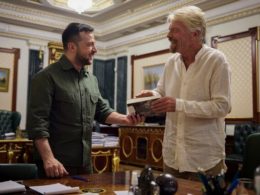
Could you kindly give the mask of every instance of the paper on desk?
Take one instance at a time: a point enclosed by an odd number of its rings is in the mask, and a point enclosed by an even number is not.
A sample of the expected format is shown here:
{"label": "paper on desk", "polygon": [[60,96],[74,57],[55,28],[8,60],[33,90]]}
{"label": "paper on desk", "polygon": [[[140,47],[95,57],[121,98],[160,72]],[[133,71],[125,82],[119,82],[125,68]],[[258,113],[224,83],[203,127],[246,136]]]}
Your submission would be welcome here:
{"label": "paper on desk", "polygon": [[14,181],[9,180],[11,181],[0,182],[0,194],[3,194],[17,192],[21,192],[26,190],[24,185],[18,183]]}
{"label": "paper on desk", "polygon": [[128,195],[128,191],[114,191],[116,195]]}
{"label": "paper on desk", "polygon": [[30,188],[33,190],[45,195],[49,195],[62,194],[73,193],[77,192],[81,192],[79,188],[80,187],[72,187],[68,186],[58,183],[56,184],[45,185],[39,186],[31,186]]}

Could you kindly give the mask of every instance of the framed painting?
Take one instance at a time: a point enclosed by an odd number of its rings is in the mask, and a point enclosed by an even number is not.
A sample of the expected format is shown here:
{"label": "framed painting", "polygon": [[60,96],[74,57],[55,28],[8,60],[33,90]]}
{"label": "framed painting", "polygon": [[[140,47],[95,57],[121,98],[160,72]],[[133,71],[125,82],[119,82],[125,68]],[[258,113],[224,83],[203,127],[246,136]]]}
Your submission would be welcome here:
{"label": "framed painting", "polygon": [[157,85],[157,81],[158,83],[159,79],[163,72],[164,66],[167,60],[171,55],[171,54],[168,49],[164,50],[163,50],[145,54],[141,55],[135,55],[131,56],[132,72],[132,88],[131,95],[133,99],[141,90],[148,89],[154,89]]}
{"label": "framed painting", "polygon": [[0,46],[0,58],[1,62],[0,75],[0,104],[0,109],[5,110],[7,110],[16,111],[17,89],[18,61],[20,57],[20,49],[18,48],[1,48]]}
{"label": "framed painting", "polygon": [[0,92],[8,92],[9,84],[9,78],[10,70],[7,68],[1,68],[0,66]]}
{"label": "framed painting", "polygon": [[142,69],[143,72],[142,73],[143,83],[144,89],[152,89],[156,88],[158,82],[163,72],[164,64],[160,64],[156,65],[144,66]]}

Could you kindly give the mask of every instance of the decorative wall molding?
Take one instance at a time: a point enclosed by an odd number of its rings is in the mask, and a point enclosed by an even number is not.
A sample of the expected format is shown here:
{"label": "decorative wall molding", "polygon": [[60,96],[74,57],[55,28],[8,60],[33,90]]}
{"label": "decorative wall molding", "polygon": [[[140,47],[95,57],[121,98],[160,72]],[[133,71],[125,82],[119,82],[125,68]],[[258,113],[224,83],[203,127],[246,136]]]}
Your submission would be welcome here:
{"label": "decorative wall molding", "polygon": [[216,25],[221,23],[228,22],[234,20],[241,19],[239,18],[247,17],[253,15],[259,14],[260,12],[260,4],[259,6],[248,9],[247,9],[233,13],[228,14],[224,16],[221,16],[216,18],[210,19],[207,21],[207,25],[210,26]]}
{"label": "decorative wall molding", "polygon": [[[154,20],[163,16],[169,13],[169,10],[173,10],[181,6],[188,4],[198,4],[203,2],[203,0],[190,0],[182,1],[162,0],[152,4],[143,6],[135,10],[130,10],[132,19],[125,20],[124,16],[129,18],[129,13],[125,13],[125,15],[121,15],[116,18],[109,19],[97,25],[95,32],[96,38],[108,34],[112,34],[120,29],[127,28],[131,31],[131,26],[135,26],[139,22],[145,22],[144,18]],[[107,56],[114,55],[118,53],[125,52],[131,47],[159,40],[166,39],[167,28],[165,23],[158,26],[128,35],[124,36],[123,35],[119,38],[108,41],[97,41],[98,55],[106,57]],[[0,17],[10,17],[14,19],[18,18],[22,21],[31,22],[33,21],[36,24],[43,23],[47,26],[51,24],[59,29],[63,29],[67,23],[73,19],[71,18],[44,11],[40,11],[36,13],[32,8],[20,7],[4,2],[0,2]],[[0,36],[26,40],[30,42],[31,38],[36,42],[60,41],[60,33],[45,31],[23,27],[5,23],[1,23],[0,32]],[[250,16],[260,14],[260,6],[259,2],[255,7],[255,1],[252,0],[250,5],[246,6],[243,10],[236,11],[235,8],[229,8],[234,10],[227,13],[219,15],[214,15],[207,19],[207,25],[211,26]],[[157,14],[151,11],[151,7],[161,10]],[[87,22],[80,19],[75,19],[79,22]],[[49,24],[46,20],[51,20],[52,19]],[[140,14],[147,14],[147,15],[140,16]],[[138,13],[140,17],[140,21],[138,18]],[[116,26],[114,24],[120,21]],[[149,9],[151,13],[147,13]],[[235,4],[238,6],[239,2]],[[54,21],[52,17],[56,18]],[[225,11],[223,6],[222,10]],[[98,30],[102,28],[102,31]]]}

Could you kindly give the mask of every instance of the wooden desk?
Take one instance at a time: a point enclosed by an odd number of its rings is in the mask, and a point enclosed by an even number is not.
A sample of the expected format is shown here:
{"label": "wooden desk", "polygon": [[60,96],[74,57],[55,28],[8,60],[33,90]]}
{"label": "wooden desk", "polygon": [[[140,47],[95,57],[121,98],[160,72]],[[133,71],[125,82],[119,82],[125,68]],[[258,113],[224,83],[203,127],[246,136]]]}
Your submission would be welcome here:
{"label": "wooden desk", "polygon": [[[22,138],[24,139],[11,139],[3,140],[5,139],[0,140],[0,163],[32,163],[33,144],[32,140],[26,139]],[[120,150],[119,146],[114,146],[116,147],[92,147],[92,153],[91,151],[92,157],[93,170],[96,174],[97,173],[109,172],[114,171],[114,172],[119,170],[119,161],[120,163],[119,150]]]}
{"label": "wooden desk", "polygon": [[[43,185],[48,184],[61,183],[65,185],[75,186],[79,186],[81,188],[79,189],[94,188],[101,188],[105,190],[105,192],[100,194],[105,195],[115,195],[114,191],[117,191],[128,190],[131,173],[131,172],[127,171],[125,172],[107,173],[87,175],[81,176],[88,179],[90,181],[86,182],[72,179],[73,178],[67,177],[60,179],[44,179],[28,180],[24,180],[24,182],[23,182],[26,186]],[[202,194],[201,189],[201,183],[199,182],[180,179],[178,179],[178,187],[179,185],[178,191],[175,195],[186,195],[189,193],[193,195],[200,195]],[[36,193],[29,190],[24,194],[30,195],[35,194],[37,194]]]}

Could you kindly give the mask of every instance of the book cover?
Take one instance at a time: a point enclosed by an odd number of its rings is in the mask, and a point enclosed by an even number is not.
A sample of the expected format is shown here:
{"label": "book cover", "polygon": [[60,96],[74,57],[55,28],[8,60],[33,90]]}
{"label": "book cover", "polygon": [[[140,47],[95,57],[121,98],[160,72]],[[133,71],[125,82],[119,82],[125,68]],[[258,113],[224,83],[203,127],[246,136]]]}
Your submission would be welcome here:
{"label": "book cover", "polygon": [[[8,181],[0,182],[0,194],[14,193],[17,192],[22,192],[27,191],[26,190],[25,186],[14,181],[10,180]],[[22,194],[24,193],[20,193]]]}
{"label": "book cover", "polygon": [[156,113],[152,112],[150,106],[151,106],[151,102],[155,100],[160,98],[160,96],[150,96],[148,97],[144,97],[131,99],[127,100],[127,105],[129,113],[134,113],[142,115],[146,117],[160,116],[161,114]]}

